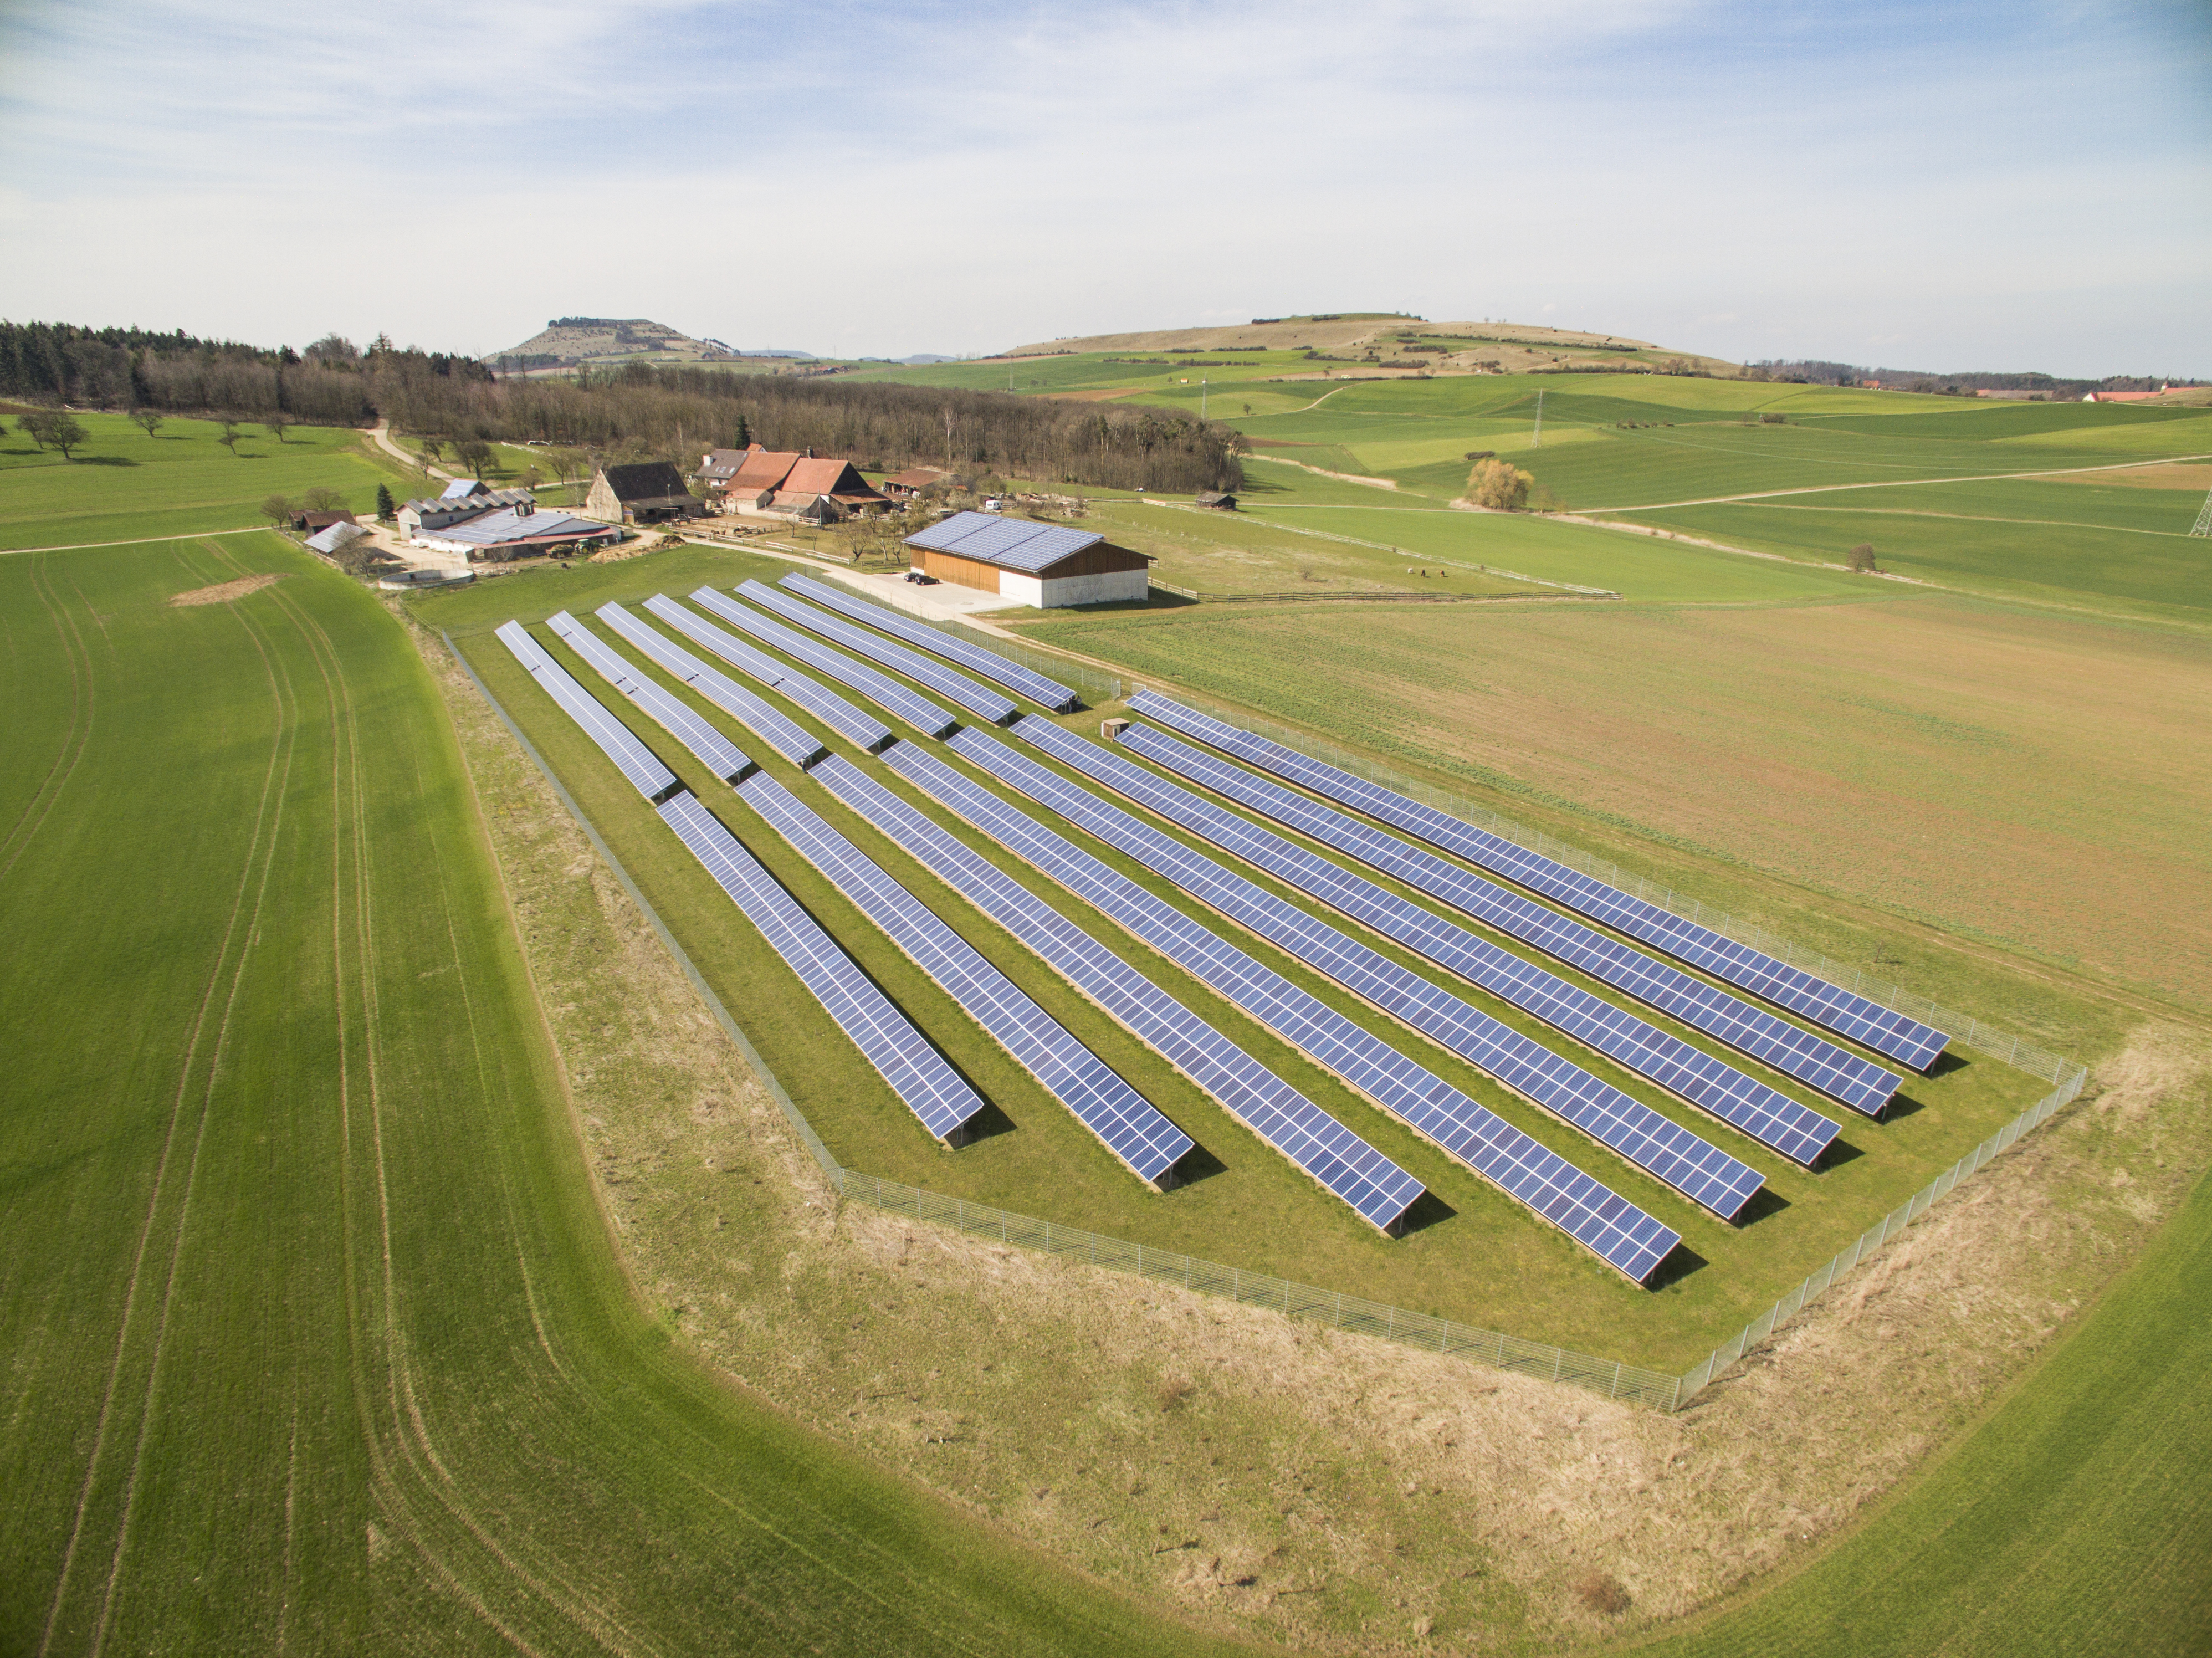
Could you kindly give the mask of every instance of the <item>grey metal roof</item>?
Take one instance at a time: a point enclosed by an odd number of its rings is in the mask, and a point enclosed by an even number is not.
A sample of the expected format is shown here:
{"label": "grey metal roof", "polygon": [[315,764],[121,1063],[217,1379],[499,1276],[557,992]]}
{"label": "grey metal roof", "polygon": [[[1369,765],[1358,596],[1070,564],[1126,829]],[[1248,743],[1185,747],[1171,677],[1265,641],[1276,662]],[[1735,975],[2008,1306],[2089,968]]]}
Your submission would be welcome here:
{"label": "grey metal roof", "polygon": [[313,550],[326,554],[332,554],[353,541],[369,535],[371,531],[356,524],[341,522],[331,525],[307,540],[306,545]]}
{"label": "grey metal roof", "polygon": [[494,545],[513,541],[544,539],[570,536],[602,536],[612,533],[612,526],[602,522],[553,513],[517,513],[509,509],[427,532],[441,538],[481,545]]}
{"label": "grey metal roof", "polygon": [[442,499],[457,499],[489,493],[488,488],[478,480],[456,480],[450,481],[441,494]]}
{"label": "grey metal roof", "polygon": [[907,545],[949,553],[1032,575],[1103,540],[1100,533],[965,510],[906,539]]}

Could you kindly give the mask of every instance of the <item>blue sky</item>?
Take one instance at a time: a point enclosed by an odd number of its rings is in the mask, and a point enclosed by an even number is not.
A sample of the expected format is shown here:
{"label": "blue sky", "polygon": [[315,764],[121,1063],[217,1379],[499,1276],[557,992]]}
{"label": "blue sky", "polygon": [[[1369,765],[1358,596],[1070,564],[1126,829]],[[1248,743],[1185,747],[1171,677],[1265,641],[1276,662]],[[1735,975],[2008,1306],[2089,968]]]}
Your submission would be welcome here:
{"label": "blue sky", "polygon": [[735,343],[843,354],[971,353],[1060,336],[1341,307],[1588,326],[1735,358],[1810,355],[1901,367],[2212,374],[2212,12],[2205,3],[1816,5],[1607,0],[1133,4],[682,3],[664,0],[274,7],[221,0],[12,0],[0,17],[0,315],[167,327],[295,345],[327,331],[476,352],[516,343],[558,313],[645,316]]}

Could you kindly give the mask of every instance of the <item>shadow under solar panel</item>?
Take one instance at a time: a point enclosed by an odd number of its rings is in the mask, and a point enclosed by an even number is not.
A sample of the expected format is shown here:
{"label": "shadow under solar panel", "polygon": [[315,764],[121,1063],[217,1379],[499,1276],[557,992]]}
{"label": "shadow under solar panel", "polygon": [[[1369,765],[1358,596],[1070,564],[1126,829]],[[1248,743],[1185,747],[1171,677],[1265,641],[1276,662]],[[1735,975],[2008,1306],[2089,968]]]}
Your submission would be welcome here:
{"label": "shadow under solar panel", "polygon": [[[1370,948],[1146,824],[1121,847],[1231,919],[1302,960],[1724,1218],[1733,1219],[1764,1183],[1764,1175],[1680,1125]],[[1041,718],[1025,715],[1012,732],[1042,751],[1138,802],[1172,817],[1170,791],[1212,812],[1220,811],[1133,762]]]}
{"label": "shadow under solar panel", "polygon": [[748,580],[737,590],[742,598],[837,645],[915,680],[995,725],[1018,712],[1017,706],[1001,694],[928,657],[884,639],[860,626],[756,580]]}
{"label": "shadow under solar panel", "polygon": [[1041,673],[1012,661],[981,645],[961,639],[794,571],[781,577],[778,584],[853,621],[858,621],[920,648],[944,657],[1057,713],[1070,712],[1080,704],[1076,691]]}
{"label": "shadow under solar panel", "polygon": [[825,763],[814,775],[823,786],[1045,962],[1275,1149],[1380,1230],[1391,1234],[1425,1189],[1421,1183],[1047,903],[909,804],[841,757]]}
{"label": "shadow under solar panel", "polygon": [[690,600],[755,638],[856,690],[929,736],[940,738],[957,726],[957,719],[946,710],[877,670],[838,650],[742,604],[708,586],[689,594]]}
{"label": "shadow under solar panel", "polygon": [[1391,825],[1802,1017],[1916,1070],[1925,1071],[1942,1056],[1948,1035],[1891,1009],[1437,809],[1150,691],[1139,690],[1129,704],[1166,726],[1194,736],[1233,756]]}
{"label": "shadow under solar panel", "polygon": [[684,793],[659,808],[663,819],[768,941],[896,1094],[933,1137],[956,1144],[963,1127],[985,1102],[860,969],[695,796]]}
{"label": "shadow under solar panel", "polygon": [[[1645,1284],[1680,1241],[1678,1234],[1408,1057],[1141,886],[926,751],[903,744],[885,756],[886,762],[961,817],[1106,914],[1124,930],[1188,971],[1293,1047],[1638,1284]],[[993,738],[971,728],[956,734],[950,745],[960,756],[1096,835],[1109,839],[1116,821],[1141,829],[1136,819]]]}
{"label": "shadow under solar panel", "polygon": [[593,612],[597,617],[647,658],[752,731],[787,762],[805,768],[828,751],[821,740],[752,693],[633,616],[618,603],[608,602]]}
{"label": "shadow under solar panel", "polygon": [[911,894],[768,773],[755,773],[736,792],[1101,1141],[1121,1161],[1146,1181],[1161,1182],[1194,1144],[1135,1090]]}
{"label": "shadow under solar panel", "polygon": [[[1837,1124],[1754,1078],[1553,974],[1206,799],[1169,785],[1150,806],[1176,823],[1408,948],[1680,1096],[1806,1168],[1813,1166],[1840,1131]],[[1262,788],[1273,787],[1218,758],[1148,727],[1133,726],[1121,735],[1121,746],[1164,768],[1245,804],[1246,780]]]}

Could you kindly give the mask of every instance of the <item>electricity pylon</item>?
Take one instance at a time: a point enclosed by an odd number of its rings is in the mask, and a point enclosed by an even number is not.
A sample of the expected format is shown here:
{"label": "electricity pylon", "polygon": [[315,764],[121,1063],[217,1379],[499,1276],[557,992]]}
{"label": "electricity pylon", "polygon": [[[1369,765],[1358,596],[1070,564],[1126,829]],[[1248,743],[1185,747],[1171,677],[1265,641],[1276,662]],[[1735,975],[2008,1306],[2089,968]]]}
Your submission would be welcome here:
{"label": "electricity pylon", "polygon": [[1541,419],[1544,390],[1540,387],[1536,406],[1534,424],[1531,445],[1532,448],[1540,446]]}
{"label": "electricity pylon", "polygon": [[2208,491],[2207,498],[2190,533],[2192,537],[2212,537],[2212,491]]}

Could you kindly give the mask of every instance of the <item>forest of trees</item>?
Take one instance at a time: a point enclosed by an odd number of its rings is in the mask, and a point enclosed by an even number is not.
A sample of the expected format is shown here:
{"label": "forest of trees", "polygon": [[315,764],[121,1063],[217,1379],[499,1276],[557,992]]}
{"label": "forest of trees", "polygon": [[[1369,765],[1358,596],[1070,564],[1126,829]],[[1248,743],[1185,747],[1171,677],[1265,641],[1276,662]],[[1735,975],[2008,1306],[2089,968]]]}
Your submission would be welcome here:
{"label": "forest of trees", "polygon": [[473,359],[398,349],[383,337],[365,350],[331,336],[298,353],[144,331],[0,323],[0,397],[40,404],[224,416],[252,422],[282,417],[303,425],[363,425],[386,416],[396,428],[459,444],[496,440],[552,442],[608,459],[672,459],[693,471],[705,449],[758,441],[771,448],[848,457],[871,471],[930,464],[1107,488],[1141,488],[1177,493],[1243,488],[1239,432],[1159,409],[1076,404],[990,392],[750,374],[693,367],[635,365],[547,379],[497,378]]}

